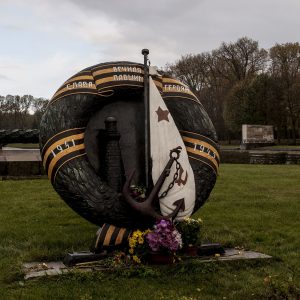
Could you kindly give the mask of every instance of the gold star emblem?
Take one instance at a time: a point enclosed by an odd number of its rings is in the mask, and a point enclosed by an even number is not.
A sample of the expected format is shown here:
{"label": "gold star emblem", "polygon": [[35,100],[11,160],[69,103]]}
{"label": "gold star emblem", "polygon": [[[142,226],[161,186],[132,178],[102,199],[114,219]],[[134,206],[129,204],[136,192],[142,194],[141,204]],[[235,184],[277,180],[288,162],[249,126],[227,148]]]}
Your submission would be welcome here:
{"label": "gold star emblem", "polygon": [[168,116],[169,112],[168,110],[164,110],[159,106],[157,110],[156,111],[156,112],[158,116],[158,122],[162,121],[164,120],[169,122]]}

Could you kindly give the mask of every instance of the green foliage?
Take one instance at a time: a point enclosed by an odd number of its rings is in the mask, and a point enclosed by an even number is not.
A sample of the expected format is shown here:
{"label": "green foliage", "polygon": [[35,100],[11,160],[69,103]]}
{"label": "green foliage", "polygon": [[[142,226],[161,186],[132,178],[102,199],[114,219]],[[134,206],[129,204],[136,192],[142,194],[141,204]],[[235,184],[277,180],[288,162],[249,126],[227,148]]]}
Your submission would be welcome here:
{"label": "green foliage", "polygon": [[43,98],[35,98],[30,95],[17,96],[19,95],[8,95],[6,96],[0,96],[0,129],[25,129],[38,128],[43,113],[49,101]]}
{"label": "green foliage", "polygon": [[151,231],[149,230],[142,231],[140,230],[136,230],[129,236],[128,241],[129,249],[129,253],[132,259],[135,263],[140,263],[142,262],[149,251],[149,248],[148,244],[146,240],[146,235]]}
{"label": "green foliage", "polygon": [[279,140],[283,138],[289,138],[290,132],[292,132],[294,144],[299,133],[300,107],[300,44],[296,43],[277,44],[268,51],[259,47],[258,42],[247,37],[243,37],[234,42],[223,43],[216,49],[209,52],[186,55],[173,64],[167,66],[168,72],[183,81],[197,96],[204,106],[216,129],[219,139],[223,140],[232,134],[235,139],[241,139],[241,124],[266,124],[274,126]]}
{"label": "green foliage", "polygon": [[231,90],[226,99],[226,103],[224,113],[226,122],[229,128],[233,131],[240,132],[241,130],[242,124],[277,125],[278,129],[286,118],[286,116],[282,101],[282,95],[276,86],[275,80],[267,74],[262,74],[249,80],[241,81],[236,84]]}
{"label": "green foliage", "polygon": [[187,218],[182,221],[183,222],[178,222],[176,225],[177,230],[180,232],[182,239],[183,245],[186,246],[193,245],[197,245],[200,241],[200,231],[203,223],[201,219],[199,218],[197,219]]}
{"label": "green foliage", "polygon": [[300,225],[299,214],[300,174],[298,166],[262,165],[221,165],[219,178],[210,199],[195,216],[203,218],[202,238],[204,242],[220,242],[226,247],[237,247],[255,250],[274,256],[274,260],[266,260],[202,263],[197,259],[186,261],[170,266],[147,266],[127,268],[120,266],[112,271],[107,261],[107,271],[88,273],[78,273],[31,281],[23,281],[22,263],[32,261],[50,261],[60,259],[69,251],[88,250],[97,228],[75,214],[55,193],[47,180],[23,181],[0,181],[0,279],[1,299],[140,299],[225,299],[291,299],[298,299],[300,294],[300,269],[299,254],[300,242],[299,231]]}
{"label": "green foliage", "polygon": [[270,54],[271,64],[270,71],[272,75],[277,81],[279,87],[283,95],[282,100],[287,117],[286,121],[288,127],[292,129],[293,143],[296,144],[297,132],[300,126],[300,45],[298,42],[296,43],[277,44],[270,49]]}

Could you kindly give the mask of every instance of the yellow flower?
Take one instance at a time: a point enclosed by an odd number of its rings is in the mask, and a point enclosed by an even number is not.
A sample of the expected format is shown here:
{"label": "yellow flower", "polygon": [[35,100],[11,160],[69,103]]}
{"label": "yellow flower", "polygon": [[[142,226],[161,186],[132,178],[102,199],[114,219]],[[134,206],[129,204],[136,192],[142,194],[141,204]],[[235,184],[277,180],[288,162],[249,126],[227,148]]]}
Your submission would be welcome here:
{"label": "yellow flower", "polygon": [[138,237],[143,234],[142,233],[140,230],[136,230],[133,234],[135,237]]}
{"label": "yellow flower", "polygon": [[135,255],[132,257],[134,262],[139,263],[141,263],[141,260]]}
{"label": "yellow flower", "polygon": [[134,248],[136,245],[136,240],[132,239],[129,239],[129,246],[130,248]]}
{"label": "yellow flower", "polygon": [[[141,247],[143,247],[138,245],[143,245],[145,242],[145,235],[152,231],[149,229],[148,229],[144,231],[139,230],[135,230],[129,237],[128,240],[129,250],[129,254],[132,255],[135,253],[138,253],[140,249]],[[133,260],[138,263],[140,263],[140,259],[136,256]]]}

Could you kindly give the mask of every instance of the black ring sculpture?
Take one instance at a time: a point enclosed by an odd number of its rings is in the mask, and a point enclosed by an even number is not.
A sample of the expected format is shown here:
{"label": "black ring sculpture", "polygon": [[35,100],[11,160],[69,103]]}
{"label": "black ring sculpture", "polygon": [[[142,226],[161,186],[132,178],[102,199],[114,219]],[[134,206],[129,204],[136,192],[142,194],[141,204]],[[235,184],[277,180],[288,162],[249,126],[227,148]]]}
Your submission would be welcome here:
{"label": "black ring sculpture", "polygon": [[[100,226],[105,222],[116,226],[130,228],[143,227],[151,222],[133,211],[125,201],[122,195],[109,187],[101,173],[103,165],[98,168],[90,161],[86,151],[88,144],[94,142],[86,137],[91,120],[96,123],[110,115],[117,114],[118,123],[121,135],[121,147],[126,173],[130,172],[133,164],[142,173],[142,154],[144,149],[143,124],[143,65],[130,62],[109,62],[87,68],[74,75],[63,84],[54,95],[43,116],[40,127],[40,144],[43,164],[55,190],[68,205],[80,215],[86,219]],[[168,76],[163,76],[153,79],[161,94],[181,134],[186,147],[194,174],[196,186],[196,198],[195,211],[206,201],[215,183],[219,165],[219,157],[216,133],[210,120],[202,105],[193,93],[181,82]],[[134,144],[128,142],[131,136],[135,136]],[[130,164],[126,171],[126,161]]]}

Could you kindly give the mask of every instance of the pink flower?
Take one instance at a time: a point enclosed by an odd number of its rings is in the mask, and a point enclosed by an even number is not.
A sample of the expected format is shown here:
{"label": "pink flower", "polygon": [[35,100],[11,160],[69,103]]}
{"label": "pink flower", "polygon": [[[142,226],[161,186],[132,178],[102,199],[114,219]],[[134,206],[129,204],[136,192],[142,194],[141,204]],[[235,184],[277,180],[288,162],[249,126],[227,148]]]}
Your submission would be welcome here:
{"label": "pink flower", "polygon": [[148,234],[147,234],[146,238],[150,247],[152,251],[167,250],[172,251],[172,252],[177,250],[181,248],[182,246],[182,241],[180,233],[176,230],[175,226],[168,220],[164,220],[162,219],[155,224],[154,229],[153,231]]}

